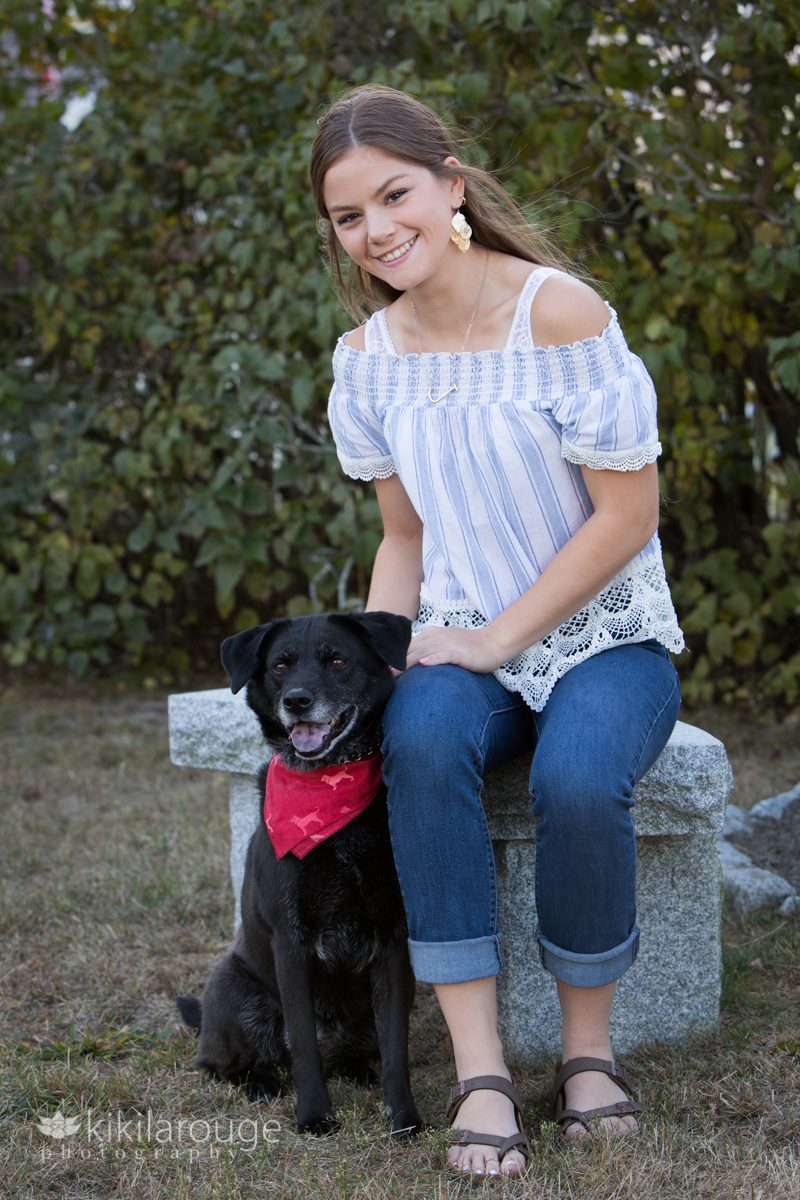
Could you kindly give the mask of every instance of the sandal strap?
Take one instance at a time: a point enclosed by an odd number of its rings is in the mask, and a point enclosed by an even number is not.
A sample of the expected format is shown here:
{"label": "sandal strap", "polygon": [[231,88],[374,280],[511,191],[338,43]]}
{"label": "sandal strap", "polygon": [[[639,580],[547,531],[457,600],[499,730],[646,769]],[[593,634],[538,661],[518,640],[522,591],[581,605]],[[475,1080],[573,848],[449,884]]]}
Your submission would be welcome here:
{"label": "sandal strap", "polygon": [[504,1077],[493,1075],[486,1075],[459,1081],[451,1090],[445,1119],[450,1123],[454,1119],[467,1096],[475,1090],[491,1090],[499,1092],[511,1100],[515,1108],[515,1113],[519,1126],[522,1127],[522,1100],[517,1090],[511,1082]]}
{"label": "sandal strap", "polygon": [[471,1077],[459,1082],[451,1089],[446,1117],[448,1123],[453,1120],[467,1096],[476,1090],[491,1090],[501,1093],[512,1101],[519,1132],[506,1137],[463,1129],[451,1130],[452,1145],[463,1145],[474,1144],[490,1146],[496,1148],[499,1162],[512,1149],[518,1150],[527,1162],[531,1155],[530,1145],[523,1129],[522,1101],[519,1093],[512,1083],[504,1077],[493,1075]]}
{"label": "sandal strap", "polygon": [[565,1083],[576,1074],[591,1071],[599,1072],[606,1075],[619,1084],[631,1099],[633,1090],[629,1079],[623,1068],[613,1060],[604,1060],[597,1058],[584,1056],[574,1058],[563,1064],[559,1063],[550,1094],[549,1101],[551,1112],[555,1113],[558,1101],[562,1096]]}
{"label": "sandal strap", "polygon": [[451,1145],[466,1145],[470,1144],[485,1145],[497,1148],[499,1161],[512,1149],[518,1149],[523,1155],[527,1161],[530,1157],[530,1148],[528,1140],[524,1133],[520,1132],[513,1134],[506,1138],[495,1135],[476,1132],[469,1130],[458,1129],[452,1131]]}
{"label": "sandal strap", "polygon": [[643,1105],[629,1101],[621,1101],[609,1105],[584,1111],[573,1109],[564,1109],[555,1117],[555,1121],[559,1126],[579,1122],[588,1132],[591,1120],[606,1117],[619,1117],[642,1114],[645,1110]]}

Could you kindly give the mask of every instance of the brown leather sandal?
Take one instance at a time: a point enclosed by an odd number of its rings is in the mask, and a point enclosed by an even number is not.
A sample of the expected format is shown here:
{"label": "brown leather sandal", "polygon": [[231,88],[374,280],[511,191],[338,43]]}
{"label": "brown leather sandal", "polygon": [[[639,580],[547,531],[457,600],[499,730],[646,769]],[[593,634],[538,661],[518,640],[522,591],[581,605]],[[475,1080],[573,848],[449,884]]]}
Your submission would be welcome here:
{"label": "brown leather sandal", "polygon": [[452,1130],[452,1146],[462,1146],[470,1144],[484,1145],[496,1148],[499,1162],[512,1149],[518,1150],[524,1156],[526,1167],[531,1154],[529,1143],[524,1131],[520,1096],[510,1081],[503,1077],[492,1075],[469,1078],[459,1082],[451,1089],[446,1117],[449,1124],[454,1119],[467,1096],[472,1092],[478,1090],[491,1090],[499,1092],[512,1100],[519,1132],[504,1138],[497,1135],[482,1133],[459,1129]]}
{"label": "brown leather sandal", "polygon": [[[591,1131],[590,1120],[606,1117],[620,1117],[645,1113],[645,1107],[633,1100],[633,1089],[624,1069],[615,1062],[591,1057],[577,1057],[563,1064],[557,1064],[555,1077],[550,1094],[549,1103],[551,1114],[563,1133],[570,1124],[580,1123],[587,1131]],[[629,1099],[605,1106],[584,1111],[566,1108],[565,1084],[572,1076],[588,1071],[596,1071],[607,1075],[625,1091]],[[559,1109],[559,1103],[564,1106]]]}

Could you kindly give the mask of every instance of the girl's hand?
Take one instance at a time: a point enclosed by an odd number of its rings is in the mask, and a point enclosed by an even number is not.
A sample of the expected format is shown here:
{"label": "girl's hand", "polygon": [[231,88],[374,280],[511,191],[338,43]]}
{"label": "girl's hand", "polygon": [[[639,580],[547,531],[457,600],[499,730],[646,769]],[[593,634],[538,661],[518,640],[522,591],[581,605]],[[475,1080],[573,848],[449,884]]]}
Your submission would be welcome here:
{"label": "girl's hand", "polygon": [[408,654],[407,664],[409,668],[418,664],[424,666],[447,664],[457,665],[477,673],[491,673],[505,662],[509,656],[498,647],[492,627],[486,626],[478,629],[442,628],[430,626],[412,638]]}

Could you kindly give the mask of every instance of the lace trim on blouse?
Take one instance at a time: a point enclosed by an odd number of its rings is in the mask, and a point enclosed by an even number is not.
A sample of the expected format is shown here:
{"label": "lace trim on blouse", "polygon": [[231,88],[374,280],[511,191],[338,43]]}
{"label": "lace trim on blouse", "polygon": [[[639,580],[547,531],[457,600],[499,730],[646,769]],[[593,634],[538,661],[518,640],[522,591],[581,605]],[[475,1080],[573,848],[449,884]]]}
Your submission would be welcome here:
{"label": "lace trim on blouse", "polygon": [[628,450],[617,451],[609,450],[598,451],[579,449],[562,440],[561,454],[564,459],[575,464],[586,466],[596,470],[636,471],[657,460],[662,451],[661,442],[657,441]]}
{"label": "lace trim on blouse", "polygon": [[339,462],[344,473],[353,479],[367,482],[377,479],[387,479],[397,473],[393,457],[390,455],[371,459],[354,459],[340,457]]}
{"label": "lace trim on blouse", "polygon": [[[556,683],[573,667],[611,646],[636,643],[654,638],[675,654],[684,649],[684,638],[677,623],[661,557],[645,561],[634,559],[589,603],[551,633],[496,670],[494,675],[508,690],[519,694],[535,712],[543,709]],[[489,624],[488,619],[467,601],[439,601],[422,585],[419,617],[412,628],[415,634],[427,626],[475,629]]]}

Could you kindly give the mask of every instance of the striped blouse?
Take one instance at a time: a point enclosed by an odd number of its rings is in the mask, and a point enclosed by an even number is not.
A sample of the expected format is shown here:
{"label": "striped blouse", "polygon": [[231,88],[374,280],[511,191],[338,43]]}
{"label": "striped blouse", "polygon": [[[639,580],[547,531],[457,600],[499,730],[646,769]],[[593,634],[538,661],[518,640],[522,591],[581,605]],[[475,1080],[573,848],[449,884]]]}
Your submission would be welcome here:
{"label": "striped blouse", "polygon": [[[524,592],[593,511],[580,467],[636,471],[659,455],[654,386],[641,360],[629,350],[614,312],[603,334],[561,347],[534,347],[529,313],[535,293],[554,268],[535,268],[523,286],[507,343],[502,350],[399,355],[392,343],[384,310],[374,314],[365,326],[366,351],[355,350],[340,339],[333,357],[334,381],[327,411],[340,462],[347,475],[364,481],[398,474],[423,525],[423,582],[415,633],[426,625],[474,628],[487,624]],[[536,711],[542,710],[555,683],[571,667],[609,646],[654,638],[676,653],[684,646],[666,581],[657,534],[587,606],[494,673]]]}

